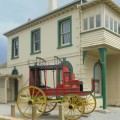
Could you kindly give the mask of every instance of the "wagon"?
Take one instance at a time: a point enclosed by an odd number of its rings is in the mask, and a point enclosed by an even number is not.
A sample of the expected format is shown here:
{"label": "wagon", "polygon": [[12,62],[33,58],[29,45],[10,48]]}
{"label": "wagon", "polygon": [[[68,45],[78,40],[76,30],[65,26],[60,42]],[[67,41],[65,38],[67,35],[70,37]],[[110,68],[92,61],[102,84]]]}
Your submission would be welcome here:
{"label": "wagon", "polygon": [[[56,56],[54,57],[55,63],[56,64],[49,65],[43,58],[37,57],[36,56],[36,61],[31,65],[30,63],[29,68],[29,86],[23,87],[20,91],[18,95],[17,102],[17,106],[20,112],[24,117],[31,118],[32,116],[32,107],[35,106],[36,112],[36,117],[38,117],[45,113],[52,112],[50,111],[54,110],[57,105],[57,103],[59,103],[63,105],[64,115],[66,119],[73,120],[80,118],[83,114],[88,114],[94,111],[96,106],[96,100],[93,93],[95,88],[95,82],[96,81],[92,80],[92,87],[91,91],[83,91],[83,82],[80,81],[75,79],[75,75],[68,64],[64,64],[63,60]],[[52,71],[52,76],[47,75],[48,71]],[[51,81],[52,83],[52,88],[50,85]]]}

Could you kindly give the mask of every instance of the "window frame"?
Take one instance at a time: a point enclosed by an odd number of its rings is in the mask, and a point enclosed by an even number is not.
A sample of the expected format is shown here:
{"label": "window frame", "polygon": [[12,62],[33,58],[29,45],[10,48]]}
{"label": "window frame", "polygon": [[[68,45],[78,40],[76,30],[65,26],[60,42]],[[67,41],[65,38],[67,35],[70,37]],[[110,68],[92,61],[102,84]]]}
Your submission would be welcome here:
{"label": "window frame", "polygon": [[118,21],[118,35],[120,35],[120,23]]}
{"label": "window frame", "polygon": [[[68,17],[58,20],[58,49],[66,47],[68,47],[72,46],[72,16],[68,16]],[[70,32],[69,30],[70,34],[70,41],[68,43],[62,44],[62,40],[61,37],[63,34],[61,31],[61,28],[62,24],[66,22],[66,21],[70,21]],[[65,34],[67,33],[63,33]]]}
{"label": "window frame", "polygon": [[[94,16],[90,16],[92,17],[89,17],[89,28],[90,30],[95,28],[95,21]],[[93,18],[93,22],[92,20]]]}
{"label": "window frame", "polygon": [[[83,21],[83,29],[84,31],[88,31],[89,29],[88,25],[89,26],[88,18],[84,18]],[[85,20],[86,20],[86,21],[85,22]],[[86,23],[86,24],[85,25],[85,23]]]}
{"label": "window frame", "polygon": [[[19,58],[19,37],[14,37],[16,38],[12,38],[12,44],[11,47],[12,45],[11,54],[11,59],[15,59]],[[18,46],[16,48],[15,45],[16,40],[18,42]],[[17,55],[15,55],[15,51],[17,48]]]}
{"label": "window frame", "polygon": [[[97,82],[99,84],[97,84],[99,88],[99,92],[95,92],[95,97],[102,97],[102,65],[100,61],[100,60],[94,64],[93,72],[95,81],[95,87]],[[98,67],[100,71],[99,70],[100,74],[99,74],[101,78],[100,79],[96,78],[97,73],[96,75],[97,72],[96,70],[98,70],[96,68]]]}
{"label": "window frame", "polygon": [[118,33],[118,23],[115,19],[114,22],[114,28],[113,28],[115,33]]}
{"label": "window frame", "polygon": [[[102,22],[101,18],[101,14],[97,14],[95,17],[95,26],[96,28],[100,28],[102,23],[100,22]],[[99,16],[100,17],[99,22],[99,27],[97,24],[97,16]]]}
{"label": "window frame", "polygon": [[[38,28],[36,29],[35,29],[31,31],[31,55],[41,53],[41,30],[42,29]],[[33,35],[37,32],[39,32],[39,40],[35,41],[34,42]],[[37,50],[35,50],[35,44],[37,41],[39,45],[39,49]]]}
{"label": "window frame", "polygon": [[114,31],[114,22],[113,18],[110,17],[110,30],[113,31]]}

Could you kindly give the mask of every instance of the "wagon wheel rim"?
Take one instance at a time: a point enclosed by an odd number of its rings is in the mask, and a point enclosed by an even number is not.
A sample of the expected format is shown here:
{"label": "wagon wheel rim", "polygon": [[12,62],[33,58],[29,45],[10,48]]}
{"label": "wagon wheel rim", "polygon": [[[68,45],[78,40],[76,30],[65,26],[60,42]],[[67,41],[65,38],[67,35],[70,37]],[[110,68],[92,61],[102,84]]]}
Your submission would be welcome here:
{"label": "wagon wheel rim", "polygon": [[49,113],[50,112],[56,108],[57,104],[56,102],[49,102],[49,100],[52,100],[52,96],[48,96],[47,98],[47,102],[46,109],[45,113]]}
{"label": "wagon wheel rim", "polygon": [[84,110],[84,114],[88,114],[93,112],[95,110],[96,106],[96,101],[95,96],[92,95],[92,94],[88,94],[90,95],[83,96],[84,105],[85,109]]}
{"label": "wagon wheel rim", "polygon": [[19,92],[17,100],[17,105],[18,109],[23,116],[27,118],[32,118],[32,109],[33,105],[36,111],[36,116],[34,117],[38,117],[41,116],[44,112],[46,108],[46,96],[44,92],[40,89],[34,86],[28,86],[24,88]]}
{"label": "wagon wheel rim", "polygon": [[72,120],[79,119],[83,114],[84,110],[84,106],[83,99],[77,95],[71,94],[66,96],[62,99],[61,103],[63,104],[64,114],[65,118]]}

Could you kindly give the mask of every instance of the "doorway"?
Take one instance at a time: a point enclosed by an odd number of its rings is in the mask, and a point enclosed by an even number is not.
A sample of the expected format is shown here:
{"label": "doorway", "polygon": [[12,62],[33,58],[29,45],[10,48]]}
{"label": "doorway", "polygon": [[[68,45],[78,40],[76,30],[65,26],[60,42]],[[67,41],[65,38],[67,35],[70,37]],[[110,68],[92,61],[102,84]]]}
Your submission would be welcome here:
{"label": "doorway", "polygon": [[18,80],[16,78],[14,81],[14,96],[15,94],[14,98],[15,96],[15,101],[17,101],[18,91]]}

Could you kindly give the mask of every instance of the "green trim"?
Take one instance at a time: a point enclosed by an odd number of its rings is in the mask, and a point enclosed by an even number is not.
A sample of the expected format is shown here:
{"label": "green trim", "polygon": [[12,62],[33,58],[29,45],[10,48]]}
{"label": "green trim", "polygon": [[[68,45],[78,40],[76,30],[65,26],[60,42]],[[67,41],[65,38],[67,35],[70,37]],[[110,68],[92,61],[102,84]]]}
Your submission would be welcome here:
{"label": "green trim", "polygon": [[11,58],[11,60],[18,59],[19,59],[19,55],[18,57]]}
{"label": "green trim", "polygon": [[[41,30],[42,29],[38,28],[31,31],[31,51],[30,55],[32,55],[36,54],[41,53]],[[39,37],[40,41],[39,50],[35,52],[34,50],[33,41],[33,36],[34,32],[37,32],[35,31],[39,31]]]}
{"label": "green trim", "polygon": [[[67,62],[65,58],[64,61],[61,63],[60,63],[62,67],[64,66],[68,67],[72,75],[73,73],[73,68],[72,64],[68,61]],[[59,70],[58,71],[58,84],[62,83],[61,82],[61,81],[60,77],[61,79],[60,75],[61,77],[61,72],[63,71]]]}
{"label": "green trim", "polygon": [[33,55],[41,53],[41,51],[37,51],[37,52],[32,53],[29,55]]}
{"label": "green trim", "polygon": [[60,46],[56,48],[59,49],[66,48],[74,45],[71,44],[69,45],[63,46],[60,47]]}
{"label": "green trim", "polygon": [[66,61],[66,57],[64,57],[63,60],[64,63]]}
{"label": "green trim", "polygon": [[[68,47],[72,46],[72,16],[70,16],[63,19],[59,20],[58,21],[58,45],[57,49],[65,48]],[[70,20],[70,44],[69,45],[61,46],[61,25],[64,21],[68,21],[66,20]]]}
{"label": "green trim", "polygon": [[[19,37],[18,36],[14,38],[12,38],[11,49],[11,60],[16,59],[20,58],[19,57]],[[18,56],[14,56],[14,41],[17,40],[18,40]]]}
{"label": "green trim", "polygon": [[96,99],[104,98],[102,96],[95,96]]}
{"label": "green trim", "polygon": [[106,59],[107,49],[105,48],[99,48],[99,52],[102,60],[102,89],[103,103],[103,109],[106,109]]}
{"label": "green trim", "polygon": [[19,73],[15,65],[14,67],[11,74],[14,75],[18,75]]}

